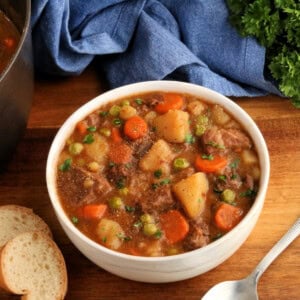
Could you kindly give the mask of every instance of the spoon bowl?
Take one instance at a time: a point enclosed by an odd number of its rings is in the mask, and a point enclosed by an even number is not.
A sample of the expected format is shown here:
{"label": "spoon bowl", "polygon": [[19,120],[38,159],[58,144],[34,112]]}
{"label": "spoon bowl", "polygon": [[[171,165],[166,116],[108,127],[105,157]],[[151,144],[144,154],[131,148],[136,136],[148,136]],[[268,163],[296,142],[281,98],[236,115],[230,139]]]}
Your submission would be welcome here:
{"label": "spoon bowl", "polygon": [[261,261],[249,276],[243,279],[235,281],[225,281],[218,284],[211,288],[204,296],[201,300],[216,300],[220,299],[225,300],[239,299],[240,300],[258,300],[257,285],[259,278],[268,267],[287,247],[291,242],[299,236],[300,232],[300,217],[294,224],[287,232],[273,247]]}

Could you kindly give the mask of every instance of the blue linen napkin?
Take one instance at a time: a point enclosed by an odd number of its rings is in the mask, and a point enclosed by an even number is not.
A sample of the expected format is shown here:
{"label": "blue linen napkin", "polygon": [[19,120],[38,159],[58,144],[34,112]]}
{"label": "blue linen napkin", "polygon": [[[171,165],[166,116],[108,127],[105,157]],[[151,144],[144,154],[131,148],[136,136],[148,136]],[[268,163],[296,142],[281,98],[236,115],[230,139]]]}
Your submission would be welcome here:
{"label": "blue linen napkin", "polygon": [[265,50],[253,38],[241,38],[236,31],[228,22],[228,13],[225,0],[70,0],[32,0],[32,27],[35,64],[37,70],[51,74],[68,75],[76,75],[81,73],[91,62],[96,55],[100,59],[102,70],[106,76],[112,88],[130,83],[147,80],[170,79],[186,81],[202,85],[229,96],[257,96],[269,93],[280,94],[273,82],[265,73]]}

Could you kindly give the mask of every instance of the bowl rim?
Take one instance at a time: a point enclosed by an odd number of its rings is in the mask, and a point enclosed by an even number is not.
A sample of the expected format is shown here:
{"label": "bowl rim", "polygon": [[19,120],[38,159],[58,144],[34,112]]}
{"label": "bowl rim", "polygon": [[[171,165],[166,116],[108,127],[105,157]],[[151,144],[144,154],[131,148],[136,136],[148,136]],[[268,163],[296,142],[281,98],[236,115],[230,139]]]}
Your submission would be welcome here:
{"label": "bowl rim", "polygon": [[[178,81],[158,80],[156,81],[147,81],[135,83],[119,87],[108,91],[95,97],[80,107],[68,117],[58,131],[52,142],[47,159],[46,170],[46,181],[49,197],[58,219],[74,234],[84,242],[92,247],[109,255],[130,261],[140,261],[146,263],[173,261],[179,259],[183,259],[197,253],[210,251],[215,248],[224,243],[238,232],[242,226],[247,226],[247,224],[256,213],[261,211],[263,206],[268,186],[270,174],[270,160],[267,146],[262,134],[254,121],[247,112],[240,107],[237,103],[225,96],[208,88],[199,85]],[[106,103],[112,102],[116,100],[127,96],[131,96],[154,91],[162,91],[179,92],[197,96],[207,102],[212,103],[224,101],[221,105],[241,123],[254,142],[259,155],[261,171],[260,186],[255,199],[250,209],[238,225],[218,239],[201,248],[175,255],[169,256],[156,257],[136,256],[119,252],[105,247],[97,243],[85,235],[73,224],[64,211],[60,202],[55,186],[56,171],[53,166],[57,166],[57,158],[67,138],[73,130],[76,123]],[[238,111],[238,115],[234,114]]]}

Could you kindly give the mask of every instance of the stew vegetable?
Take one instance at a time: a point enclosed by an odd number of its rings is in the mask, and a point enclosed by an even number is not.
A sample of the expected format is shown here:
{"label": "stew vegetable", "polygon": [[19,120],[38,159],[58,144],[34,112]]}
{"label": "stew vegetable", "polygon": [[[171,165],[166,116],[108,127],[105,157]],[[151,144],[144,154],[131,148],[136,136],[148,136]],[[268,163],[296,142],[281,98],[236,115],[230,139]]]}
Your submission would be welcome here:
{"label": "stew vegetable", "polygon": [[246,214],[252,205],[259,187],[260,169],[258,157],[253,141],[241,125],[220,105],[208,103],[192,95],[160,92],[158,91],[117,100],[99,108],[78,123],[60,155],[57,168],[57,189],[63,207],[70,219],[79,230],[98,243],[113,250],[133,255],[148,256],[162,256],[182,253],[202,247],[225,234],[237,225]]}

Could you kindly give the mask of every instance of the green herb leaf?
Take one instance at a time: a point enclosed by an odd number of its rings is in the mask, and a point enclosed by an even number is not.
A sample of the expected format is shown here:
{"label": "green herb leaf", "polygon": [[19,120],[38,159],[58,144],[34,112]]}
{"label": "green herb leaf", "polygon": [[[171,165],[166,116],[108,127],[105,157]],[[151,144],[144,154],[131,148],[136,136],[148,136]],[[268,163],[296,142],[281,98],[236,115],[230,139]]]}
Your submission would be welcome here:
{"label": "green herb leaf", "polygon": [[134,212],[135,211],[135,207],[129,206],[130,205],[125,205],[125,210],[128,212]]}
{"label": "green herb leaf", "polygon": [[68,171],[70,168],[72,163],[72,159],[70,158],[67,159],[59,166],[59,170],[63,172]]}
{"label": "green herb leaf", "polygon": [[137,105],[142,105],[143,104],[143,100],[139,98],[138,98],[134,100]]}
{"label": "green herb leaf", "polygon": [[122,177],[117,179],[116,184],[117,189],[120,189],[125,188],[126,184],[125,181],[125,177]]}
{"label": "green herb leaf", "polygon": [[185,137],[185,143],[191,144],[195,143],[195,137],[191,134],[187,134]]}
{"label": "green herb leaf", "polygon": [[86,129],[90,132],[95,132],[96,131],[96,127],[94,126],[90,126],[92,127],[89,127]]}
{"label": "green herb leaf", "polygon": [[215,159],[213,158],[215,157],[211,154],[207,155],[205,154],[203,154],[201,155],[202,159],[211,160]]}
{"label": "green herb leaf", "polygon": [[163,170],[159,169],[154,171],[154,175],[156,178],[160,178],[162,175],[162,171]]}
{"label": "green herb leaf", "polygon": [[235,159],[232,163],[229,164],[230,167],[234,169],[236,169],[238,167],[240,160],[239,159]]}
{"label": "green herb leaf", "polygon": [[91,133],[89,134],[88,134],[84,137],[82,142],[86,144],[90,144],[94,142],[94,137],[92,133]]}
{"label": "green herb leaf", "polygon": [[76,225],[80,222],[79,221],[78,217],[74,216],[71,218],[72,223]]}
{"label": "green herb leaf", "polygon": [[257,193],[258,192],[252,189],[247,189],[247,190],[241,193],[240,192],[240,197],[245,197],[254,198],[256,195]]}
{"label": "green herb leaf", "polygon": [[117,118],[113,119],[112,123],[113,121],[113,125],[117,126],[121,126],[123,122],[121,119]]}
{"label": "green herb leaf", "polygon": [[206,145],[213,147],[217,149],[219,149],[224,150],[225,148],[225,146],[223,145],[221,145],[213,141],[209,141],[211,142],[206,143]]}

